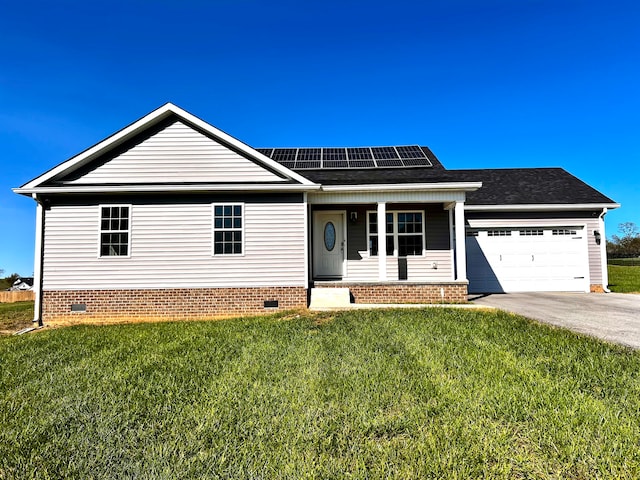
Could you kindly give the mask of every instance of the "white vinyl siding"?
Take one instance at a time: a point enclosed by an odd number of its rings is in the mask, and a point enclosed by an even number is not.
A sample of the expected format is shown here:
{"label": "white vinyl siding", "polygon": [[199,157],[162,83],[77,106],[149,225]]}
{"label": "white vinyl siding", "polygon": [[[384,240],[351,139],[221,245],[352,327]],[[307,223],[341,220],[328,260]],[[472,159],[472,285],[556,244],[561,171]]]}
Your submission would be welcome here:
{"label": "white vinyl siding", "polygon": [[178,121],[166,128],[70,183],[75,184],[116,183],[161,183],[200,182],[222,183],[243,182],[279,182],[283,179],[210,138]]}
{"label": "white vinyl siding", "polygon": [[305,207],[303,203],[244,203],[244,256],[212,256],[212,208],[210,202],[201,204],[157,205],[153,204],[131,205],[131,249],[129,258],[119,257],[97,258],[96,251],[100,217],[99,206],[53,206],[46,214],[44,249],[44,289],[186,288],[210,287],[283,286],[305,286]]}

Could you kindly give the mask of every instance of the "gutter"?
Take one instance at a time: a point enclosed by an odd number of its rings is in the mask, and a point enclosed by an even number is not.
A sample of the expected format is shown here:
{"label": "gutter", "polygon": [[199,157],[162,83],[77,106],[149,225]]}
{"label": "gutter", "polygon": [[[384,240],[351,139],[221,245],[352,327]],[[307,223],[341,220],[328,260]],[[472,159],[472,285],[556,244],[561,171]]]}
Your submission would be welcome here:
{"label": "gutter", "polygon": [[604,243],[600,246],[601,250],[601,265],[603,281],[603,285],[602,285],[604,293],[611,293],[611,291],[608,287],[608,268],[606,248],[606,240],[604,218],[608,210],[606,207],[602,209],[602,213],[598,217],[599,221],[599,225],[601,236],[601,242]]}
{"label": "gutter", "polygon": [[54,194],[93,193],[146,193],[175,192],[202,193],[236,191],[275,192],[305,192],[309,191],[320,190],[320,185],[314,184],[310,185],[292,184],[281,185],[255,184],[233,184],[217,185],[213,184],[185,185],[122,185],[80,186],[76,185],[40,187],[27,188],[23,187],[11,189],[15,193],[30,196],[41,194]]}
{"label": "gutter", "polygon": [[621,204],[613,203],[594,203],[590,204],[528,204],[506,205],[475,205],[465,204],[465,211],[550,211],[573,210],[590,210],[603,208],[604,209],[612,209],[619,208]]}

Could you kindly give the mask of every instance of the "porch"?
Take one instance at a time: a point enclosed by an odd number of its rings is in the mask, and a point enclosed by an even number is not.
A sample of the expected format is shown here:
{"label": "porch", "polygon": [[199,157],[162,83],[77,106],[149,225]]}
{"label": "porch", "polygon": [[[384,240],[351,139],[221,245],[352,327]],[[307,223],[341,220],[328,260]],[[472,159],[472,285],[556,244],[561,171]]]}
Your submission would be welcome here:
{"label": "porch", "polygon": [[466,302],[467,290],[464,215],[465,190],[458,185],[446,189],[423,186],[415,191],[359,191],[334,194],[327,192],[309,195],[309,286],[314,290],[332,288],[348,288],[350,303],[361,304],[383,304],[455,303]]}

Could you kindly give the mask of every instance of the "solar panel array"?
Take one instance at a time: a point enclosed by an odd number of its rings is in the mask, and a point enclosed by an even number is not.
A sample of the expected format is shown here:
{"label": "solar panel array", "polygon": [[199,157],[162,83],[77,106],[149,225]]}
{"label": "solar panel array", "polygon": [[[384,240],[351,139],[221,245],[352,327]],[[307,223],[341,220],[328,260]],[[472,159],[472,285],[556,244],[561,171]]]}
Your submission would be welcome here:
{"label": "solar panel array", "polygon": [[295,169],[374,168],[413,167],[431,167],[432,163],[419,146],[389,146],[385,147],[307,148],[260,148],[256,150],[288,168]]}

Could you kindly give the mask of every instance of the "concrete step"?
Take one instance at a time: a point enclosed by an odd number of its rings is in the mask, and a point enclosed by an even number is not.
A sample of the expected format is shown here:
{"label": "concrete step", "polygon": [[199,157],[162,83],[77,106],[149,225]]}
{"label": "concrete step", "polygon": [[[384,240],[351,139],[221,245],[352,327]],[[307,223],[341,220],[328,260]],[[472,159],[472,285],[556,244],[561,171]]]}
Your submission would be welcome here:
{"label": "concrete step", "polygon": [[312,309],[332,308],[341,307],[346,307],[350,306],[350,292],[348,288],[312,288],[311,293],[311,300],[309,308]]}

